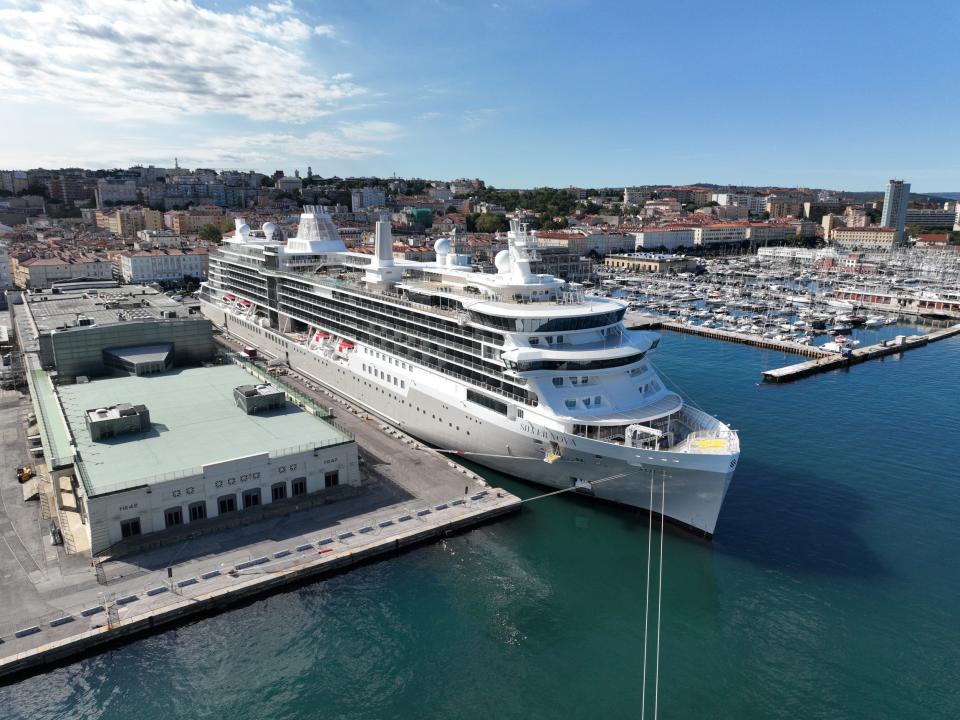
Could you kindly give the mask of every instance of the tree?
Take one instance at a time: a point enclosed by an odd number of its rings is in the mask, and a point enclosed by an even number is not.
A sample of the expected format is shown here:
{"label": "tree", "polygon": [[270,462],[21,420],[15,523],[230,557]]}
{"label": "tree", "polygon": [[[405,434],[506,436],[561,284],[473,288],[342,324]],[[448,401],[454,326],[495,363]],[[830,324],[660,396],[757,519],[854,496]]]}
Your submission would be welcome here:
{"label": "tree", "polygon": [[505,231],[509,229],[509,223],[504,215],[500,214],[486,213],[488,214],[482,214],[477,218],[475,223],[477,232],[486,233],[492,233],[501,231]]}
{"label": "tree", "polygon": [[198,229],[198,238],[208,243],[218,243],[222,238],[222,231],[217,225],[211,224],[205,224]]}
{"label": "tree", "polygon": [[275,187],[275,182],[272,177],[265,176],[260,179],[260,187]]}

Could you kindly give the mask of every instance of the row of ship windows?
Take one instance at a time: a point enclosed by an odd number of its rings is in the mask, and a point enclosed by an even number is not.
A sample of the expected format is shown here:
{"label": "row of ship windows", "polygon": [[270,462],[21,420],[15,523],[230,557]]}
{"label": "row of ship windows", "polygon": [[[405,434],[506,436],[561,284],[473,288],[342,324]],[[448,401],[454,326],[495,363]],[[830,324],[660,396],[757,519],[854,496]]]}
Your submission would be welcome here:
{"label": "row of ship windows", "polygon": [[[572,386],[586,385],[591,383],[595,379],[588,376],[571,376],[567,377],[556,377],[552,378],[552,382],[555,387],[562,387],[568,383]],[[644,364],[638,367],[630,369],[629,374],[632,378],[646,371],[647,367]]]}
{"label": "row of ship windows", "polygon": [[587,376],[574,376],[569,378],[561,377],[554,377],[552,380],[553,385],[557,387],[562,387],[568,380],[570,385],[575,386],[588,384],[591,379]]}
{"label": "row of ship windows", "polygon": [[[648,393],[655,392],[660,389],[660,385],[655,380],[638,387],[638,391],[643,394]],[[592,398],[582,398],[581,401],[585,407],[597,407],[603,405],[602,396],[597,395]],[[577,399],[566,399],[565,404],[568,409],[574,409],[577,405]],[[562,378],[554,378],[554,384],[558,386],[562,385]],[[586,383],[587,378],[581,378],[582,383]],[[577,380],[577,378],[571,378],[571,380]],[[578,384],[575,381],[571,384]],[[561,381],[559,384],[557,380]]]}
{"label": "row of ship windows", "polygon": [[[583,407],[590,407],[592,406],[597,407],[602,405],[602,397],[598,395],[591,398],[587,397],[582,399]],[[566,399],[565,404],[567,408],[572,409],[577,406],[577,399]]]}
{"label": "row of ship windows", "polygon": [[363,372],[368,372],[374,376],[386,381],[387,383],[391,383],[395,386],[399,386],[401,389],[405,389],[405,381],[383,371],[371,365],[368,367],[366,363],[362,363]]}
{"label": "row of ship windows", "polygon": [[375,350],[373,350],[364,346],[362,349],[363,353],[373,356],[377,359],[387,362],[392,365],[394,364],[404,370],[413,370],[410,364],[398,359],[396,360],[390,356]]}

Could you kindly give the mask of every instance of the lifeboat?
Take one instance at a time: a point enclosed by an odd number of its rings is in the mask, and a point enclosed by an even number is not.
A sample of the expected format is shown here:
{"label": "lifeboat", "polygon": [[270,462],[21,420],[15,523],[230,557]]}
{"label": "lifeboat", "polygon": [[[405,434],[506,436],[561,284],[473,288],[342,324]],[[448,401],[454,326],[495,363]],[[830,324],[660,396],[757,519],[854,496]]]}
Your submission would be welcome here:
{"label": "lifeboat", "polygon": [[231,302],[235,301],[236,299],[235,295],[228,293],[224,295],[224,300]]}
{"label": "lifeboat", "polygon": [[342,340],[338,343],[337,352],[340,353],[345,353],[350,350],[354,349],[354,344],[347,340]]}
{"label": "lifeboat", "polygon": [[314,342],[320,342],[329,338],[330,334],[326,332],[318,330],[315,333],[313,338]]}

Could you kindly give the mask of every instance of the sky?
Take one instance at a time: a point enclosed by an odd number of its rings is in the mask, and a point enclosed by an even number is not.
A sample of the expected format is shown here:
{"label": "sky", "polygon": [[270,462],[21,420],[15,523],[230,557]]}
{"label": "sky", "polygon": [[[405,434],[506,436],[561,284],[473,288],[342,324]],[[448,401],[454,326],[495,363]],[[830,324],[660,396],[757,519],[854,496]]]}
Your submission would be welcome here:
{"label": "sky", "polygon": [[132,164],[249,169],[346,176],[479,177],[496,187],[573,186],[589,187],[702,182],[876,190],[893,177],[909,180],[915,192],[960,191],[960,52],[960,1],[712,2],[669,2],[384,0],[227,2],[222,0],[0,0],[0,167],[125,167]]}

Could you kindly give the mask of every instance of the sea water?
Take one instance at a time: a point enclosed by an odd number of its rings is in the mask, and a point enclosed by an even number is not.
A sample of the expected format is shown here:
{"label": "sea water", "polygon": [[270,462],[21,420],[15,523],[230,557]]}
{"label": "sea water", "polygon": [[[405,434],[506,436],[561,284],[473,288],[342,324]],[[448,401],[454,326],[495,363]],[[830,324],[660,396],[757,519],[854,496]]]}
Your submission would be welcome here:
{"label": "sea water", "polygon": [[[646,514],[563,494],[528,503],[520,514],[456,537],[164,632],[0,689],[1,718],[231,718],[639,718],[643,701],[651,718],[655,692],[660,718],[960,718],[960,566],[960,338],[782,386],[758,385],[762,370],[795,362],[794,356],[667,332],[653,360],[673,387],[741,432],[742,457],[711,544],[667,528],[664,546],[658,685],[655,689],[659,525],[649,526]],[[541,489],[487,472],[489,480],[527,498]],[[648,541],[652,543],[651,604],[646,614]],[[646,637],[648,681],[642,681]]]}

